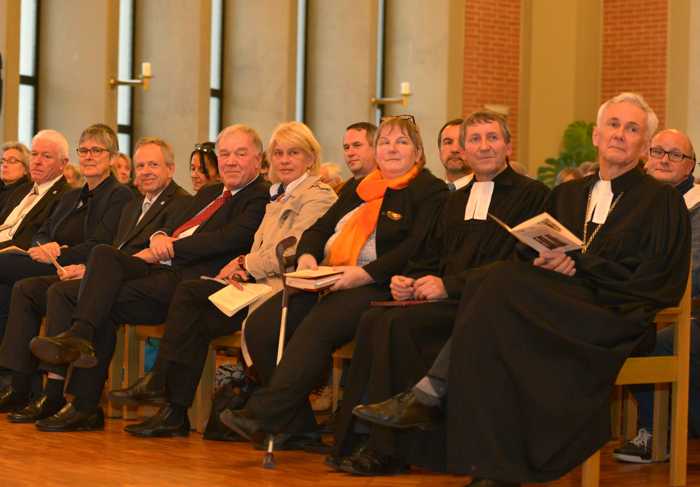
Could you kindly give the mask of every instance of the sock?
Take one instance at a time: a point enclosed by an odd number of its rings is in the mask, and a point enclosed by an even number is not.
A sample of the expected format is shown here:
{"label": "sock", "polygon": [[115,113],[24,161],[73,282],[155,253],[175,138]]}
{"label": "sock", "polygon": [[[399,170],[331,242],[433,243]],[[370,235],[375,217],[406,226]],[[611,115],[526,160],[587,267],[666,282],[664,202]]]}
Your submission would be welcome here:
{"label": "sock", "polygon": [[172,414],[168,417],[167,424],[171,425],[175,425],[180,424],[184,422],[185,416],[187,413],[187,407],[178,404],[170,403],[170,407],[172,412]]}
{"label": "sock", "polygon": [[440,406],[447,389],[446,383],[440,380],[426,376],[422,379],[413,387],[412,391],[418,401],[422,404],[429,406]]}
{"label": "sock", "polygon": [[87,340],[92,341],[95,333],[95,328],[89,323],[85,321],[79,320],[74,320],[69,331],[78,336]]}
{"label": "sock", "polygon": [[55,378],[49,378],[46,383],[44,391],[47,396],[50,403],[59,404],[65,403],[63,392],[64,388],[64,380]]}
{"label": "sock", "polygon": [[25,374],[17,372],[12,372],[12,379],[11,384],[13,391],[13,393],[17,400],[21,402],[28,402],[31,394],[31,380],[32,376],[29,374]]}

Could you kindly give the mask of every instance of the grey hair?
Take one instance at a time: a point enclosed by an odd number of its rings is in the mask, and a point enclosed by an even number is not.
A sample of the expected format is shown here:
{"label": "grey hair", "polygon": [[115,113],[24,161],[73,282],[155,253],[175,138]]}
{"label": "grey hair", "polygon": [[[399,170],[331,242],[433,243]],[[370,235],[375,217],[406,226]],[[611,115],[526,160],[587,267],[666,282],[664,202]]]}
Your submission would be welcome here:
{"label": "grey hair", "polygon": [[32,139],[32,145],[36,139],[45,139],[49,140],[58,145],[59,150],[59,154],[62,159],[69,159],[69,144],[65,136],[61,133],[55,130],[51,129],[45,129],[38,132]]}
{"label": "grey hair", "polygon": [[643,97],[642,95],[631,92],[623,92],[606,101],[600,106],[597,115],[596,124],[599,128],[602,124],[602,118],[604,113],[611,104],[615,104],[623,102],[628,102],[638,107],[644,111],[647,118],[646,137],[647,141],[650,141],[652,136],[657,130],[659,122],[656,114]]}
{"label": "grey hair", "polygon": [[4,153],[5,151],[13,149],[20,152],[20,161],[24,164],[25,170],[29,171],[28,170],[30,155],[30,151],[25,145],[20,142],[16,141],[9,141],[0,146],[0,153]]}

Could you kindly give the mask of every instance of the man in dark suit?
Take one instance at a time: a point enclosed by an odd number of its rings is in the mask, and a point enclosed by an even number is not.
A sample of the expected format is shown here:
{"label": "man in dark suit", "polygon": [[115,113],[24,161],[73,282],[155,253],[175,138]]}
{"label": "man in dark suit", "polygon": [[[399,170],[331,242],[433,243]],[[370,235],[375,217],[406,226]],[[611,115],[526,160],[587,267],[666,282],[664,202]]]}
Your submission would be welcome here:
{"label": "man in dark suit", "polygon": [[376,161],[374,151],[374,139],[377,129],[375,125],[368,122],[357,122],[348,126],[343,137],[343,150],[345,162],[348,168],[352,172],[352,177],[345,181],[336,188],[336,192],[347,191],[354,191],[359,181],[376,168]]}
{"label": "man in dark suit", "polygon": [[[62,280],[73,286],[73,291],[77,294],[81,278],[85,271],[85,264],[80,263],[65,266],[60,276],[48,275],[20,280],[14,287],[7,334],[0,347],[0,365],[12,370],[12,386],[0,396],[0,411],[14,411],[8,418],[13,422],[31,422],[56,413],[63,405],[63,371],[50,372],[45,394],[41,394],[30,403],[30,384],[37,365],[29,350],[29,341],[38,334],[41,317],[46,314],[47,304],[46,295],[50,286]],[[148,247],[150,236],[163,226],[168,217],[182,212],[191,201],[191,196],[171,179],[175,169],[172,149],[167,142],[156,138],[144,138],[137,143],[134,157],[137,175],[144,181],[144,195],[123,207],[116,234],[104,225],[99,225],[93,237],[99,242],[113,240],[114,246],[130,256]],[[125,186],[119,185],[130,197],[131,193]]]}
{"label": "man in dark suit", "polygon": [[180,281],[214,274],[234,257],[248,251],[269,199],[268,186],[258,175],[261,160],[262,144],[256,131],[242,125],[234,125],[223,130],[217,138],[219,169],[223,184],[209,186],[199,191],[188,210],[179,218],[167,222],[163,229],[152,236],[149,248],[131,257],[108,246],[98,246],[93,250],[77,296],[66,291],[65,283],[56,284],[49,290],[48,338],[34,338],[31,351],[41,360],[55,364],[73,363],[74,369],[67,392],[76,398],[53,416],[37,422],[37,427],[44,431],[70,431],[99,429],[103,427],[103,414],[98,404],[115,344],[117,325],[124,323],[158,324],[165,320],[172,297]]}
{"label": "man in dark suit", "polygon": [[26,250],[30,246],[34,235],[51,213],[62,195],[70,189],[63,176],[63,170],[68,161],[69,145],[64,135],[54,130],[42,130],[33,137],[29,171],[34,185],[26,192],[14,192],[8,200],[4,209],[0,214],[0,249],[12,246],[16,246]]}

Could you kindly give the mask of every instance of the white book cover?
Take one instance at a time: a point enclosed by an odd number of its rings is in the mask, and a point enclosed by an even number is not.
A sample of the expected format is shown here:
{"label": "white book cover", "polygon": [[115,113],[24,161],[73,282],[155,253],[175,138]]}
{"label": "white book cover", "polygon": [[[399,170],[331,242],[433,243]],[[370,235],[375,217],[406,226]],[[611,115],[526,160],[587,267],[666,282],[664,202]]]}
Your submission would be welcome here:
{"label": "white book cover", "polygon": [[489,217],[505,229],[521,242],[539,252],[548,251],[552,251],[565,252],[581,248],[583,242],[553,217],[547,213],[544,212],[523,222],[512,228],[501,220],[489,213]]}
{"label": "white book cover", "polygon": [[271,292],[272,288],[266,284],[248,283],[240,283],[243,289],[239,289],[233,285],[229,285],[210,295],[208,299],[222,312],[228,317],[232,317],[235,313]]}

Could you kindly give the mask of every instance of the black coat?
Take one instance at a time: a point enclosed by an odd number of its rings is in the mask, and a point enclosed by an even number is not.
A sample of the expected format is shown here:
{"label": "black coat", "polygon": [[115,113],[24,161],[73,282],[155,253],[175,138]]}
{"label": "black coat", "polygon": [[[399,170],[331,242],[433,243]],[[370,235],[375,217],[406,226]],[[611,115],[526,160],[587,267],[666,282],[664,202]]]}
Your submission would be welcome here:
{"label": "black coat", "polygon": [[[87,214],[83,217],[82,242],[62,250],[58,260],[62,265],[66,265],[85,262],[91,249],[99,243],[111,243],[115,235],[121,211],[125,205],[132,201],[133,195],[127,187],[121,184],[111,175],[91,191],[91,196],[87,201]],[[75,211],[84,192],[83,188],[71,189],[63,195],[51,214],[34,236],[33,242],[42,243],[57,241],[57,233],[68,217]]]}
{"label": "black coat", "polygon": [[[387,189],[382,204],[376,230],[376,243],[377,259],[363,267],[377,283],[387,283],[392,276],[400,272],[425,238],[449,193],[444,182],[431,174],[429,170],[423,169],[407,187],[399,190]],[[356,191],[343,191],[335,204],[313,225],[303,233],[297,248],[297,255],[312,254],[319,263],[324,259],[324,248],[328,239],[334,234],[336,225],[340,219],[363,202]],[[388,218],[390,213],[394,218]]]}
{"label": "black coat", "polygon": [[[215,274],[234,257],[248,252],[252,245],[254,234],[261,222],[269,199],[269,184],[260,177],[239,191],[229,200],[210,218],[206,222],[199,226],[193,235],[177,240],[174,244],[175,257],[173,261],[173,266],[182,273],[182,277],[186,279]],[[188,209],[168,221],[161,230],[170,235],[182,224],[197,214],[223,192],[223,184],[216,184],[202,189],[195,195]]]}
{"label": "black coat", "polygon": [[32,184],[29,180],[27,176],[23,176],[23,177],[16,181],[10,184],[6,184],[0,181],[0,213],[5,213],[6,204],[8,200],[15,191],[20,191],[23,195],[27,193],[32,186]]}
{"label": "black coat", "polygon": [[[0,242],[0,249],[14,245],[27,250],[31,246],[35,234],[49,217],[63,195],[65,193],[71,189],[64,177],[61,177],[37,203],[25,217],[20,224],[12,239],[4,242]],[[0,222],[3,222],[11,212],[16,207],[33,186],[29,185],[26,191],[16,191],[9,197],[5,208],[0,215]]]}

